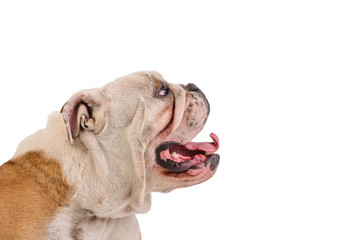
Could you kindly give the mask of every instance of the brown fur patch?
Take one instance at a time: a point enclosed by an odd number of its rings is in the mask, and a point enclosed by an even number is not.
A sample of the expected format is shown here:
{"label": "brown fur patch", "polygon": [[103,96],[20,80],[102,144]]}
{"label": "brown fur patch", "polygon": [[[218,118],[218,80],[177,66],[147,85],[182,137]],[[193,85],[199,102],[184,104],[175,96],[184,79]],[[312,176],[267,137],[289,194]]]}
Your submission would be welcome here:
{"label": "brown fur patch", "polygon": [[67,204],[71,193],[71,188],[63,177],[62,170],[60,164],[55,160],[47,158],[39,152],[28,152],[28,153],[11,160],[0,167],[0,239],[46,239],[48,234],[47,229],[49,224],[55,216],[60,207]]}
{"label": "brown fur patch", "polygon": [[45,191],[58,205],[62,206],[67,204],[70,196],[71,188],[64,178],[62,173],[62,169],[59,163],[55,160],[43,157],[42,153],[34,152],[28,152],[28,153],[20,157],[13,160],[17,166],[28,172],[35,177],[36,181]]}

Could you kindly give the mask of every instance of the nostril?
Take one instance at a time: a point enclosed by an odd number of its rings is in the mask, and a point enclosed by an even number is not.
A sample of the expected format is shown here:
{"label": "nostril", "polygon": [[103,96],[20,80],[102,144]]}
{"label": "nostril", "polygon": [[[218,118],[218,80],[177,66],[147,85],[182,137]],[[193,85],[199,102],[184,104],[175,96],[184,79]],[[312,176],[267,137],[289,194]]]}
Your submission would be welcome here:
{"label": "nostril", "polygon": [[198,91],[199,89],[195,84],[191,83],[187,84],[184,88],[188,91]]}

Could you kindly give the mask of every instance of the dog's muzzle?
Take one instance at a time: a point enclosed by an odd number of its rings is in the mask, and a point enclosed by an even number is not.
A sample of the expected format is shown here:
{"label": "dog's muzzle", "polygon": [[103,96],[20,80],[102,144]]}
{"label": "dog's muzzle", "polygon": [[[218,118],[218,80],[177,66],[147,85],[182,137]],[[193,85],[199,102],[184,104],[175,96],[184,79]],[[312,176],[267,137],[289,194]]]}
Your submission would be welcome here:
{"label": "dog's muzzle", "polygon": [[209,115],[210,111],[210,105],[205,95],[195,84],[191,83],[190,83],[185,86],[183,86],[185,90],[186,90],[190,93],[187,94],[194,94],[202,98],[206,106],[207,112],[208,110],[207,115]]}
{"label": "dog's muzzle", "polygon": [[196,170],[208,167],[211,171],[215,171],[219,163],[220,156],[215,153],[219,147],[219,138],[213,133],[210,135],[214,142],[200,142],[196,143],[194,142],[180,143],[189,136],[193,137],[199,132],[200,132],[206,121],[210,112],[210,106],[205,94],[194,84],[190,83],[186,85],[181,85],[187,92],[187,98],[188,104],[183,116],[183,119],[176,132],[181,133],[177,136],[182,136],[174,141],[166,142],[160,145],[156,150],[156,160],[157,164],[168,170],[178,173],[185,172],[191,169]]}

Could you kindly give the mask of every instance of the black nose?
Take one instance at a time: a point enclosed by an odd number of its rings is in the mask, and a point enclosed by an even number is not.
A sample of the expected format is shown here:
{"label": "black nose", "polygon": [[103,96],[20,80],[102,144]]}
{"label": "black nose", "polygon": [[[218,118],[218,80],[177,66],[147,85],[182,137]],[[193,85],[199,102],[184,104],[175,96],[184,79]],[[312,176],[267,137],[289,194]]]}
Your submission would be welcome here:
{"label": "black nose", "polygon": [[186,89],[184,90],[191,91],[198,91],[199,89],[195,84],[191,83],[187,84],[184,88]]}

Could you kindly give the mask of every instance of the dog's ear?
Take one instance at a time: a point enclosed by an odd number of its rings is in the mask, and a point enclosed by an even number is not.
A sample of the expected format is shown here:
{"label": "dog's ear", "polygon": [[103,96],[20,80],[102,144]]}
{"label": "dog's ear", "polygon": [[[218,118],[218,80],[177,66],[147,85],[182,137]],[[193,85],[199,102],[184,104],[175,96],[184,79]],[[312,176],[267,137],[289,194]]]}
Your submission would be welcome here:
{"label": "dog's ear", "polygon": [[72,145],[75,140],[73,139],[79,135],[81,130],[85,130],[94,131],[97,135],[103,128],[103,114],[101,114],[100,110],[104,101],[103,101],[101,92],[97,89],[93,89],[89,90],[84,90],[77,93],[70,98],[61,109],[65,123],[66,129],[66,138]]}

